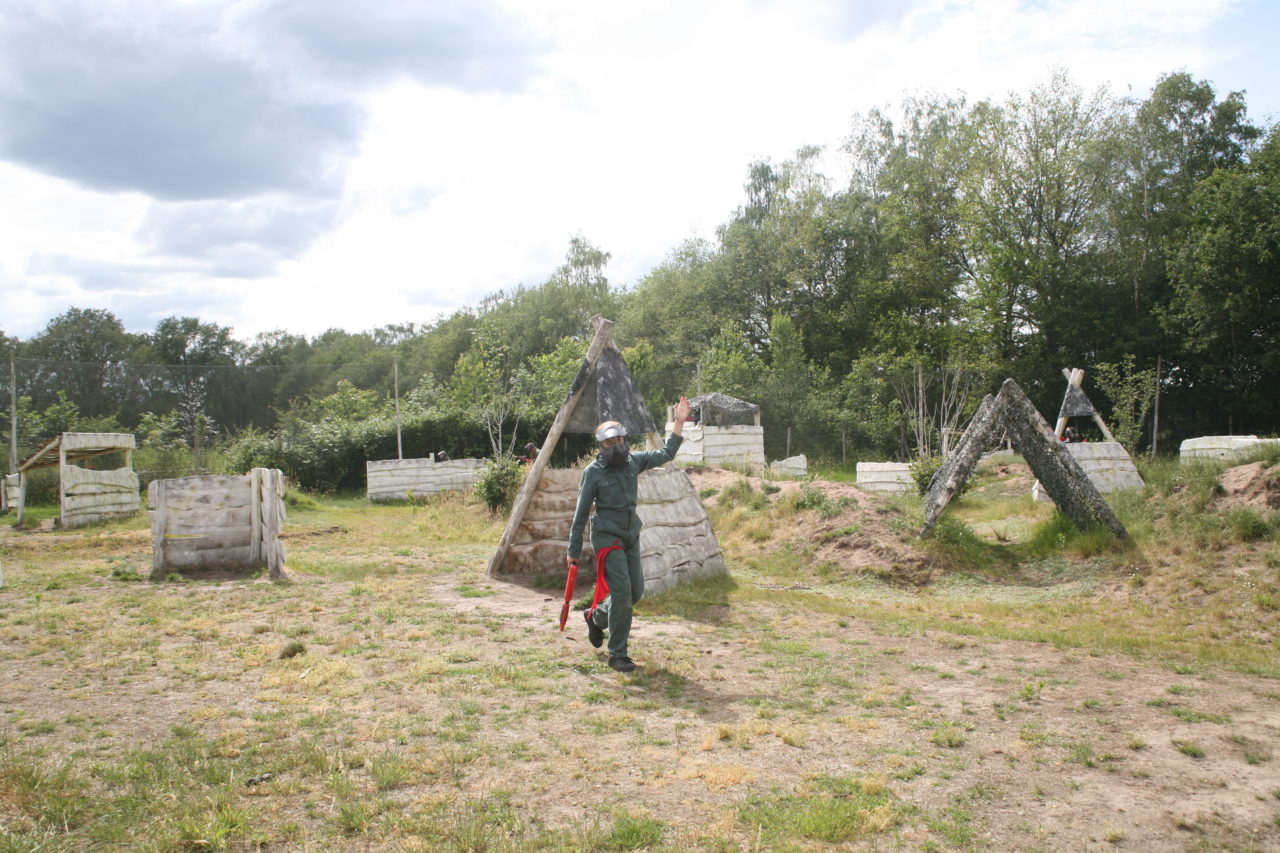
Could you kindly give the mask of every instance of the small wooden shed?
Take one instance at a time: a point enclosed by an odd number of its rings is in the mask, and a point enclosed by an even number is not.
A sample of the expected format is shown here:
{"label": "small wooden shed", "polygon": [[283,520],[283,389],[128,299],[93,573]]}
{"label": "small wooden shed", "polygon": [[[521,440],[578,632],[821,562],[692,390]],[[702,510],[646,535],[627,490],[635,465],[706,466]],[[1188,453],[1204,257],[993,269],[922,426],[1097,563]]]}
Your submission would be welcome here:
{"label": "small wooden shed", "polygon": [[[132,466],[132,455],[136,447],[135,435],[122,433],[62,433],[46,443],[18,467],[17,509],[18,521],[22,521],[25,504],[27,472],[56,465],[59,469],[59,526],[76,527],[103,520],[136,514],[140,507],[140,481]],[[104,470],[85,468],[79,464],[91,458],[118,452],[124,452],[124,464],[122,468]]]}
{"label": "small wooden shed", "polygon": [[[764,465],[766,461],[759,406],[718,392],[711,392],[691,399],[690,404],[695,417],[695,423],[686,424],[680,458],[685,463],[699,462],[711,465],[733,464],[742,465]],[[674,426],[671,407],[667,407],[667,431]]]}

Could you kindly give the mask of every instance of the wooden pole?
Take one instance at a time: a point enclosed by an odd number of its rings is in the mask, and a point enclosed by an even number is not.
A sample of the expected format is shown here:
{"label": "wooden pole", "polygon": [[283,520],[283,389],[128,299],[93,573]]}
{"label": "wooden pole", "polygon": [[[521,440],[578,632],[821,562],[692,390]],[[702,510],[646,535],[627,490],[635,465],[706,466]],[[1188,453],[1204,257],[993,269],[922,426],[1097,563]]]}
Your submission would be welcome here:
{"label": "wooden pole", "polygon": [[1162,359],[1158,354],[1155,377],[1155,391],[1151,449],[1150,454],[1153,458],[1157,454],[1158,438],[1159,413],[1160,391],[1160,376],[1162,365]]}
{"label": "wooden pole", "polygon": [[12,474],[17,472],[17,426],[16,387],[16,375],[14,358],[11,354],[9,361],[10,411],[11,419],[8,473]]}
{"label": "wooden pole", "polygon": [[401,414],[398,387],[398,359],[393,359],[393,393],[395,401],[396,434],[397,440],[397,460],[403,460],[401,423]]}
{"label": "wooden pole", "polygon": [[597,314],[591,321],[597,330],[568,395],[561,407],[525,480],[516,498],[505,530],[489,563],[487,571],[490,575],[498,574],[512,542],[557,442],[562,434],[575,407],[585,391],[588,382],[594,378],[595,365],[602,351],[612,343],[611,330],[614,323]]}

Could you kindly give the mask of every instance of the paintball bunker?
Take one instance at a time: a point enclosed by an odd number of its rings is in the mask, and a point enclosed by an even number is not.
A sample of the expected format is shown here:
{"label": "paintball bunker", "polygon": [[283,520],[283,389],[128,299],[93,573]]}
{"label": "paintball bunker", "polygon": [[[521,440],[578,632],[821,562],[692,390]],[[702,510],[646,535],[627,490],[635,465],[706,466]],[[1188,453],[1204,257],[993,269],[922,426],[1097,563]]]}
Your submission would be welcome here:
{"label": "paintball bunker", "polygon": [[1280,439],[1260,439],[1256,436],[1210,436],[1187,439],[1180,444],[1179,459],[1220,459],[1229,460],[1237,458],[1261,446],[1280,443]]}
{"label": "paintball bunker", "polygon": [[[684,441],[678,458],[681,463],[756,465],[763,466],[766,462],[759,406],[718,392],[713,392],[690,399],[691,409],[696,412],[695,423],[686,423],[683,433]],[[668,407],[666,428],[669,433],[674,426],[671,407]]]}
{"label": "paintball bunker", "polygon": [[[596,425],[606,420],[621,421],[637,448],[646,436],[656,443],[655,425],[621,355],[612,341],[612,322],[598,315],[592,320],[596,333],[566,398],[516,498],[508,523],[488,568],[489,575],[534,574],[565,578],[568,540],[582,469],[552,469],[547,465],[556,443],[565,431],[593,434]],[[638,479],[637,512],[644,525],[639,542],[647,592],[656,592],[688,580],[725,571],[724,560],[705,510],[687,474],[673,466],[646,470]],[[590,531],[588,526],[584,548],[584,565],[590,566]],[[686,446],[682,446],[677,458],[683,460]]]}
{"label": "paintball bunker", "polygon": [[[1097,490],[1103,494],[1124,489],[1142,489],[1145,485],[1130,455],[1118,441],[1063,443],[1063,445],[1079,464]],[[1038,479],[1032,489],[1033,499],[1039,502],[1052,502]]]}
{"label": "paintball bunker", "polygon": [[243,476],[196,476],[152,481],[148,488],[148,502],[153,544],[153,577],[160,578],[168,571],[188,569],[252,570],[266,567],[272,580],[282,578],[286,552],[279,537],[285,517],[283,473],[277,469],[255,468]]}
{"label": "paintball bunker", "polygon": [[[22,521],[25,502],[26,473],[40,468],[57,466],[59,470],[59,526],[70,528],[138,513],[140,506],[140,481],[132,467],[132,454],[137,445],[133,434],[115,433],[63,433],[44,445],[18,467],[16,491],[6,479],[7,497],[17,509],[18,521]],[[116,469],[101,470],[82,467],[78,464],[94,457],[117,452],[124,452],[124,465]]]}
{"label": "paintball bunker", "polygon": [[471,489],[483,473],[483,460],[471,458],[436,462],[433,458],[371,461],[366,462],[367,484],[367,496],[370,501],[389,501],[428,497],[443,491]]}

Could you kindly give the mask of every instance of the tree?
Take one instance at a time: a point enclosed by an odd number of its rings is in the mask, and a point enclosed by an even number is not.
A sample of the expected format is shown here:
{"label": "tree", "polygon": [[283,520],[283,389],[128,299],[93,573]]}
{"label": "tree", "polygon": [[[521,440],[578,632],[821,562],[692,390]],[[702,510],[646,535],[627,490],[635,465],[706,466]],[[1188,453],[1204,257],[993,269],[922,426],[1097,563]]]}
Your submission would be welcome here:
{"label": "tree", "polygon": [[741,333],[730,327],[726,327],[715,336],[703,352],[699,361],[702,391],[717,391],[752,402],[759,402],[760,390],[760,381],[765,372],[764,367]]}
{"label": "tree", "polygon": [[1107,284],[1100,259],[1105,246],[1099,241],[1110,191],[1118,181],[1117,139],[1119,113],[1115,102],[1101,90],[1088,97],[1060,71],[1025,96],[1013,95],[1004,106],[981,102],[970,112],[971,159],[964,176],[966,247],[973,260],[972,300],[981,321],[995,330],[995,357],[1030,377],[1056,373],[1058,364],[1092,351],[1105,342],[1090,325],[1077,322]]}
{"label": "tree", "polygon": [[1194,189],[1185,237],[1170,264],[1174,294],[1166,321],[1201,360],[1202,397],[1220,414],[1213,420],[1229,429],[1274,429],[1280,414],[1274,391],[1280,384],[1280,282],[1280,130],[1276,128],[1249,164],[1218,170]]}
{"label": "tree", "polygon": [[[494,458],[512,454],[519,420],[527,405],[526,397],[519,385],[510,356],[510,349],[492,330],[482,325],[476,332],[472,347],[459,358],[449,385],[448,400],[455,410],[466,414],[485,428]],[[510,420],[514,420],[508,439],[505,427]]]}
{"label": "tree", "polygon": [[122,400],[133,399],[137,390],[129,386],[128,359],[139,343],[139,338],[126,332],[120,320],[108,310],[73,308],[49,321],[42,331],[28,342],[25,348],[25,356],[36,362],[28,368],[27,385],[34,404],[38,408],[50,405],[62,390],[87,418],[111,415],[118,411]]}
{"label": "tree", "polygon": [[1155,395],[1156,372],[1154,368],[1139,370],[1136,366],[1136,358],[1132,355],[1126,355],[1117,363],[1101,363],[1095,366],[1095,380],[1112,403],[1113,434],[1131,453],[1136,452],[1141,436],[1145,419],[1152,407]]}
{"label": "tree", "polygon": [[149,340],[150,346],[159,362],[170,367],[163,380],[163,385],[175,395],[183,427],[194,448],[205,438],[215,432],[225,415],[236,412],[239,401],[234,375],[229,371],[223,371],[221,376],[215,376],[216,368],[234,366],[244,347],[232,337],[231,328],[204,322],[194,317],[170,317],[160,321]]}

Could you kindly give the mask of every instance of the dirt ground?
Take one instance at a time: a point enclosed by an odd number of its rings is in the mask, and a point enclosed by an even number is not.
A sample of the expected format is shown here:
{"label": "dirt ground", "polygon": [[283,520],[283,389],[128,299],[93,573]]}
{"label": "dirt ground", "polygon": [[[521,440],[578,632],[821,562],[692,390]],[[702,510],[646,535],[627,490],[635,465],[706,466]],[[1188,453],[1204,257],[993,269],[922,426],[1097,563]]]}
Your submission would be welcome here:
{"label": "dirt ground", "polygon": [[[288,586],[253,580],[156,584],[119,582],[118,571],[150,566],[149,532],[139,529],[97,533],[0,531],[7,586],[0,593],[0,728],[9,743],[52,759],[115,762],[174,737],[175,727],[198,731],[244,779],[272,776],[244,791],[265,824],[290,826],[268,849],[404,850],[405,830],[397,819],[442,801],[509,795],[520,814],[546,828],[574,824],[603,809],[624,807],[663,821],[667,849],[772,849],[741,816],[754,805],[807,791],[826,776],[878,780],[892,803],[879,830],[838,846],[798,839],[793,849],[1072,851],[1280,850],[1280,682],[1209,665],[1191,665],[974,636],[959,619],[954,630],[921,630],[840,610],[806,609],[749,580],[709,590],[700,605],[641,607],[631,649],[642,669],[626,677],[608,670],[576,613],[560,634],[558,594],[484,576],[492,542],[412,548],[324,518],[294,514],[289,557],[379,563],[386,571],[350,580],[295,571]],[[843,546],[845,557],[870,564],[919,558],[877,522],[876,498],[844,483],[817,484],[834,500],[853,497],[865,511],[865,526]],[[359,835],[332,830],[341,801],[323,775],[295,757],[310,750],[337,757],[323,766],[362,785],[378,803],[378,816]],[[413,768],[402,784],[378,789],[370,779],[375,757],[399,755]],[[724,489],[739,475],[715,472],[697,476],[699,489]],[[23,820],[0,795],[0,824]],[[929,590],[894,592],[903,609]],[[279,657],[292,638],[307,646],[297,657]]]}

